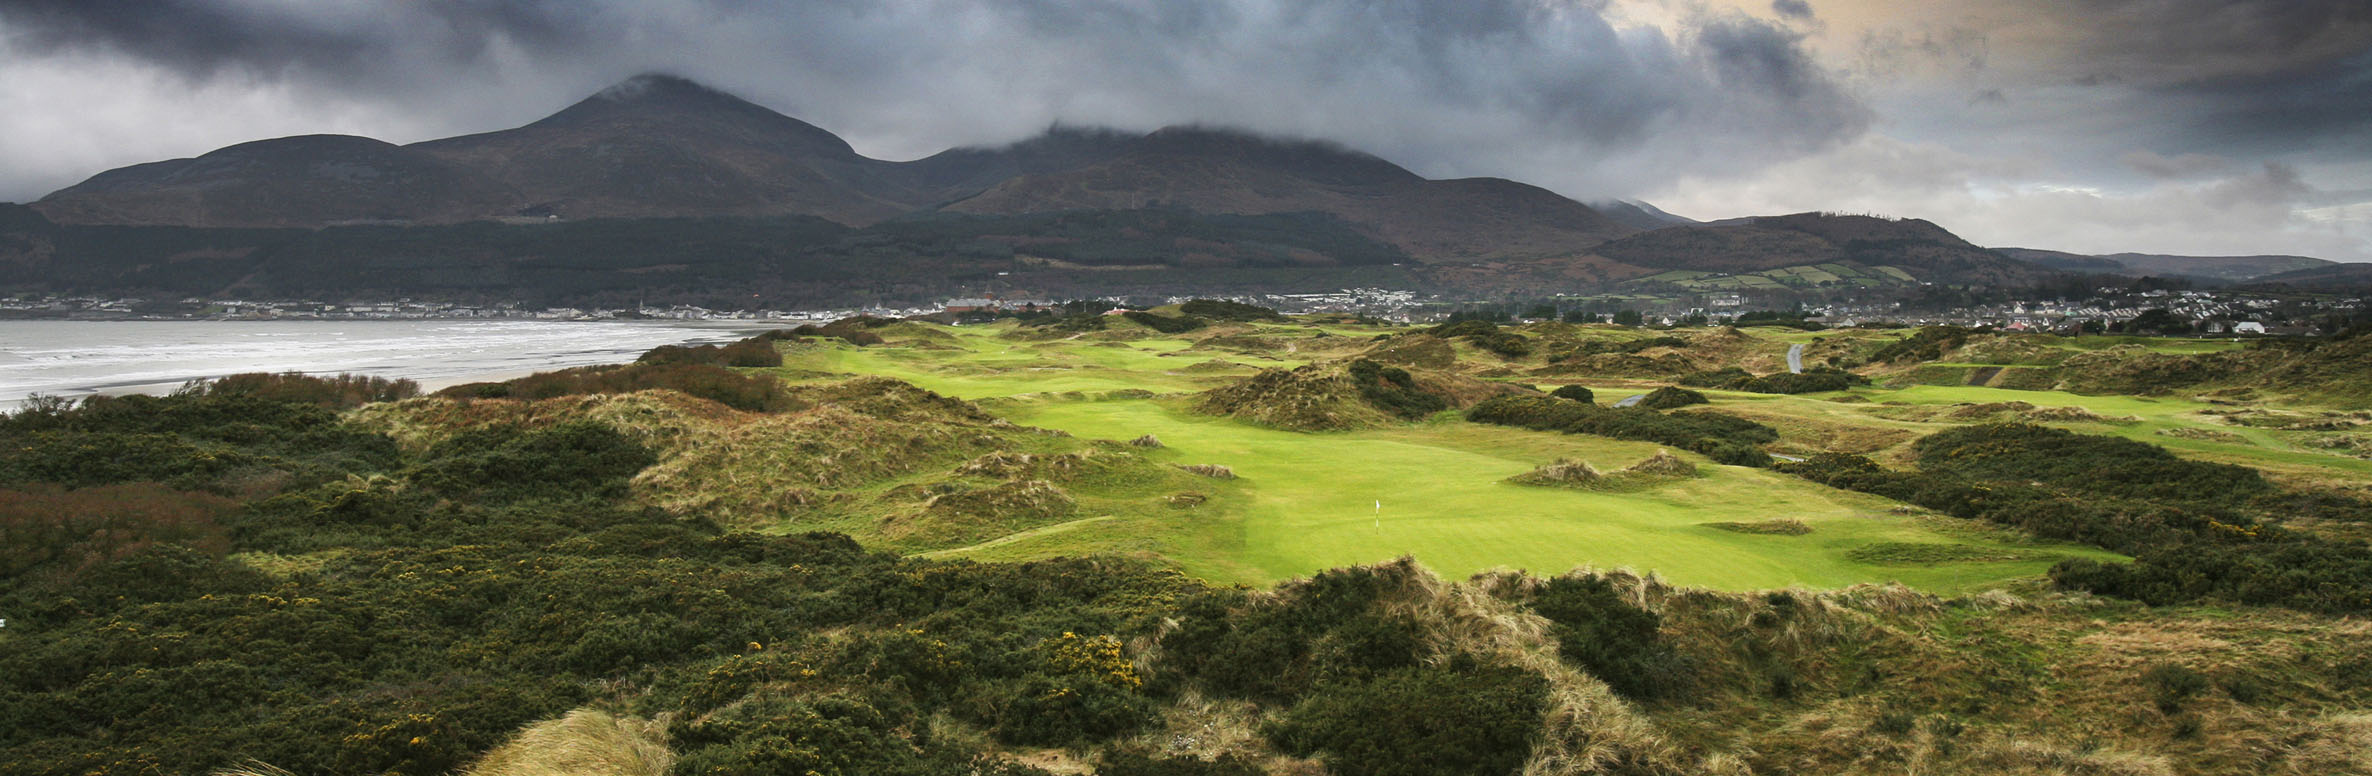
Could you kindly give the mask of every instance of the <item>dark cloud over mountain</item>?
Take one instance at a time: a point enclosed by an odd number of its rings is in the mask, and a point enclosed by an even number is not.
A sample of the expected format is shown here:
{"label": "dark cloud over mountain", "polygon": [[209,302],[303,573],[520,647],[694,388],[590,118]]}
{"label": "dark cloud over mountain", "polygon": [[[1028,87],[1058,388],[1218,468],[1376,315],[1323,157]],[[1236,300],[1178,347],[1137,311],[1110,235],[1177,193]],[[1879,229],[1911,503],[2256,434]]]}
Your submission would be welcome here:
{"label": "dark cloud over mountain", "polygon": [[[401,142],[522,125],[635,72],[676,72],[832,130],[875,158],[915,158],[952,146],[1010,143],[1057,124],[1143,131],[1175,124],[1229,125],[1282,136],[1328,139],[1400,162],[1429,177],[1501,175],[1581,198],[1646,197],[1701,218],[1844,207],[1946,219],[2000,218],[1961,229],[1983,239],[2050,247],[2070,213],[2114,223],[2083,234],[2163,241],[2111,249],[2183,253],[2185,245],[2268,239],[2259,252],[2338,251],[2372,259],[2372,200],[2346,199],[2372,179],[2372,4],[2359,0],[1558,0],[673,0],[0,0],[0,199],[30,199],[109,167],[205,151],[258,137],[339,131]],[[2318,194],[2263,205],[2247,223],[2162,222],[2171,199],[2211,206],[2265,174],[2270,162]]]}
{"label": "dark cloud over mountain", "polygon": [[[670,4],[472,0],[430,3],[234,3],[191,0],[15,0],[0,7],[10,58],[100,57],[161,67],[196,81],[243,81],[294,91],[318,108],[429,112],[437,117],[422,131],[464,131],[509,125],[631,73],[655,69],[683,73],[840,132],[861,146],[890,155],[919,155],[950,145],[1011,140],[1057,122],[1146,129],[1192,121],[1339,140],[1439,175],[1519,175],[1580,196],[1618,194],[1639,185],[1641,170],[1762,164],[1840,142],[1864,130],[1868,111],[1776,23],[1738,14],[1698,14],[1671,28],[1620,26],[1595,5],[1506,0],[1441,3],[1418,0],[1230,0],[1190,4],[1157,0],[1055,0],[766,3],[724,0]],[[17,198],[67,181],[1,183]]]}

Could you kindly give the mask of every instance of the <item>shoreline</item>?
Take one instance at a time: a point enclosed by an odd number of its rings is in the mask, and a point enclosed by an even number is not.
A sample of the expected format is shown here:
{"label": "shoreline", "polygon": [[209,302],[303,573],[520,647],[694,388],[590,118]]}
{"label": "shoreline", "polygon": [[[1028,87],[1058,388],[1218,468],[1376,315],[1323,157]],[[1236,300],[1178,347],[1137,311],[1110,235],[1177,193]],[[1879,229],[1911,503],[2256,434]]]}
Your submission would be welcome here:
{"label": "shoreline", "polygon": [[316,375],[351,374],[416,381],[424,394],[464,383],[498,381],[559,369],[630,362],[653,346],[724,343],[760,332],[791,327],[784,321],[516,321],[452,319],[448,320],[344,321],[315,320],[237,321],[245,326],[213,326],[213,321],[0,321],[0,413],[20,409],[34,395],[77,399],[89,395],[167,394],[190,381],[253,372],[298,372]]}

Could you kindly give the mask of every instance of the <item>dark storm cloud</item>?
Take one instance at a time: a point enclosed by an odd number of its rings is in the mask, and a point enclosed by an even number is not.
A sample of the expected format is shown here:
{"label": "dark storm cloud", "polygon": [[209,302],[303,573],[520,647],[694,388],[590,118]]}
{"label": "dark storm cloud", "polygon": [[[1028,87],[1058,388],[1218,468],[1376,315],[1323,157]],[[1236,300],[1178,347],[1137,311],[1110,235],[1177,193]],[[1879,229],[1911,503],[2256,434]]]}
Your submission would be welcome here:
{"label": "dark storm cloud", "polygon": [[1814,18],[1814,10],[1806,0],[1772,0],[1772,10],[1781,17],[1798,20],[1810,20]]}
{"label": "dark storm cloud", "polygon": [[2361,157],[2372,153],[2372,49],[2352,58],[2298,68],[2288,72],[2201,80],[2152,88],[2149,93],[2167,101],[2196,106],[2199,119],[2186,128],[2190,146],[2223,150],[2245,150],[2259,153],[2334,152]]}
{"label": "dark storm cloud", "polygon": [[[741,0],[679,2],[476,0],[421,2],[346,0],[0,0],[0,35],[18,57],[97,56],[144,63],[203,81],[249,80],[343,108],[433,115],[430,128],[472,132],[524,122],[617,79],[646,70],[678,71],[845,134],[862,148],[910,156],[953,144],[1008,141],[1058,121],[1147,129],[1192,121],[1336,139],[1435,175],[1517,175],[1582,196],[1623,194],[1651,171],[1752,168],[1859,135],[1870,119],[1866,108],[1806,55],[1796,34],[1745,16],[1700,13],[1671,29],[1616,27],[1597,3],[1542,0],[1220,0],[1052,0],[769,3]],[[1779,12],[1793,16],[1800,3],[1781,0]]]}
{"label": "dark storm cloud", "polygon": [[310,76],[346,80],[397,59],[428,58],[465,62],[477,60],[496,37],[549,48],[581,41],[587,31],[573,26],[583,15],[568,13],[572,5],[531,0],[454,0],[371,9],[333,3],[272,5],[221,0],[12,0],[0,5],[0,22],[33,51],[105,47],[200,77],[231,68],[267,73],[296,69]]}

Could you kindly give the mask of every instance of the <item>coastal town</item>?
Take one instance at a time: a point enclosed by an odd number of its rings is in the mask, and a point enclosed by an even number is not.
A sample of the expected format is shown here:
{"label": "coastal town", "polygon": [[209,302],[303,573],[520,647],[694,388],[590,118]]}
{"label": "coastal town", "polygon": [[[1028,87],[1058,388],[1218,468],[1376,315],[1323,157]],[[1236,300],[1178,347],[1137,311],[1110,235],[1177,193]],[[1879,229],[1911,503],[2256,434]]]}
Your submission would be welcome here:
{"label": "coastal town", "polygon": [[[1789,309],[1788,319],[1825,327],[1943,325],[2071,334],[2118,332],[2221,336],[2313,336],[2333,330],[2334,322],[2360,318],[2372,309],[2365,297],[2221,289],[2147,290],[2102,289],[2085,299],[2019,299],[1935,309],[1893,300],[1856,300],[1809,304],[1720,293],[1663,297],[1617,296],[1556,297],[1516,302],[1461,299],[1404,290],[1361,288],[1324,292],[1220,297],[1290,313],[1341,313],[1400,323],[1437,322],[1461,313],[1481,313],[1513,322],[1557,318],[1572,322],[1625,321],[1622,312],[1636,313],[1639,325],[1666,326],[1721,324],[1755,311]],[[822,323],[855,316],[940,318],[952,322],[1062,310],[1067,302],[1086,301],[1117,309],[1179,303],[1195,297],[1115,297],[1090,300],[1031,298],[957,297],[929,304],[789,310],[757,309],[726,310],[681,304],[618,308],[538,307],[516,303],[476,304],[407,299],[358,301],[207,299],[155,300],[90,296],[21,296],[0,299],[0,318],[101,320],[370,320],[488,319],[497,320],[688,320]]]}

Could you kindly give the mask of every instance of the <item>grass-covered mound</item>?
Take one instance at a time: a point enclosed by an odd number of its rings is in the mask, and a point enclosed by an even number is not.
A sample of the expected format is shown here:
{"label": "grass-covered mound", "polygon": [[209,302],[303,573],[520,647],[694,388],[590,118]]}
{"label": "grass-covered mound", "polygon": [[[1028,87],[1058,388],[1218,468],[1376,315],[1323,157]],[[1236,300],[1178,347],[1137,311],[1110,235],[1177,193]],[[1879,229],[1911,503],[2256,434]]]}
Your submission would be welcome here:
{"label": "grass-covered mound", "polygon": [[1962,426],[1915,442],[1917,470],[1891,470],[1861,456],[1826,454],[1780,468],[1826,484],[1882,495],[1956,515],[2015,526],[2039,536],[2082,542],[2137,557],[2131,565],[2078,559],[2063,562],[2051,572],[2061,584],[2160,604],[2213,598],[2350,615],[2372,612],[2372,547],[2359,540],[2336,540],[2302,534],[2282,527],[2288,521],[2305,518],[2353,525],[2372,522],[2372,502],[2342,494],[2283,487],[2248,467],[2184,459],[2159,446],[2132,440],[2022,424]]}
{"label": "grass-covered mound", "polygon": [[2065,388],[2082,393],[2152,395],[2220,389],[2251,388],[2278,395],[2295,396],[2338,407],[2372,408],[2372,328],[2362,328],[2325,340],[2270,340],[2253,343],[2245,349],[2189,354],[2162,353],[2136,347],[2110,349],[2081,354],[2065,361],[2058,370]]}
{"label": "grass-covered mound", "polygon": [[531,401],[569,396],[621,394],[650,390],[667,390],[702,398],[741,410],[755,412],[780,411],[795,406],[775,378],[744,373],[718,364],[695,361],[656,361],[617,366],[588,366],[541,373],[505,381],[468,383],[437,391],[437,397],[456,399],[511,399]]}
{"label": "grass-covered mound", "polygon": [[1801,373],[1781,372],[1759,376],[1736,366],[1723,369],[1684,376],[1679,380],[1681,385],[1770,394],[1796,394],[1847,390],[1854,386],[1869,384],[1868,378],[1831,367],[1820,367]]}
{"label": "grass-covered mound", "polygon": [[1584,461],[1561,459],[1527,473],[1511,477],[1508,481],[1516,484],[1589,490],[1618,491],[1640,490],[1664,483],[1696,476],[1696,465],[1660,449],[1655,455],[1613,473],[1603,473]]}
{"label": "grass-covered mound", "polygon": [[1377,343],[1362,354],[1363,358],[1390,365],[1427,369],[1448,369],[1458,362],[1456,351],[1446,340],[1425,333],[1408,333],[1389,337]]}
{"label": "grass-covered mound", "polygon": [[1505,396],[1478,403],[1465,413],[1468,421],[1662,443],[1703,454],[1719,463],[1752,466],[1769,466],[1772,459],[1759,446],[1778,441],[1777,431],[1759,423],[1709,411],[1662,412],[1644,407],[1609,407],[1545,396]]}
{"label": "grass-covered mound", "polygon": [[863,536],[925,547],[980,540],[1070,515],[1077,502],[1073,487],[1152,505],[1160,494],[1147,489],[1192,481],[1124,447],[1109,449],[1008,424],[973,405],[885,377],[783,387],[780,412],[749,413],[668,391],[565,397],[540,401],[424,399],[367,408],[356,421],[419,447],[478,428],[536,428],[583,420],[613,425],[657,452],[657,462],[631,479],[637,500],[677,515],[700,515],[732,525],[825,524]]}
{"label": "grass-covered mound", "polygon": [[1201,413],[1234,417],[1265,426],[1297,431],[1334,431],[1376,427],[1416,419],[1447,409],[1469,406],[1492,396],[1530,393],[1524,389],[1450,374],[1415,372],[1363,359],[1312,364],[1292,369],[1267,369],[1247,379],[1199,394],[1194,408]]}

